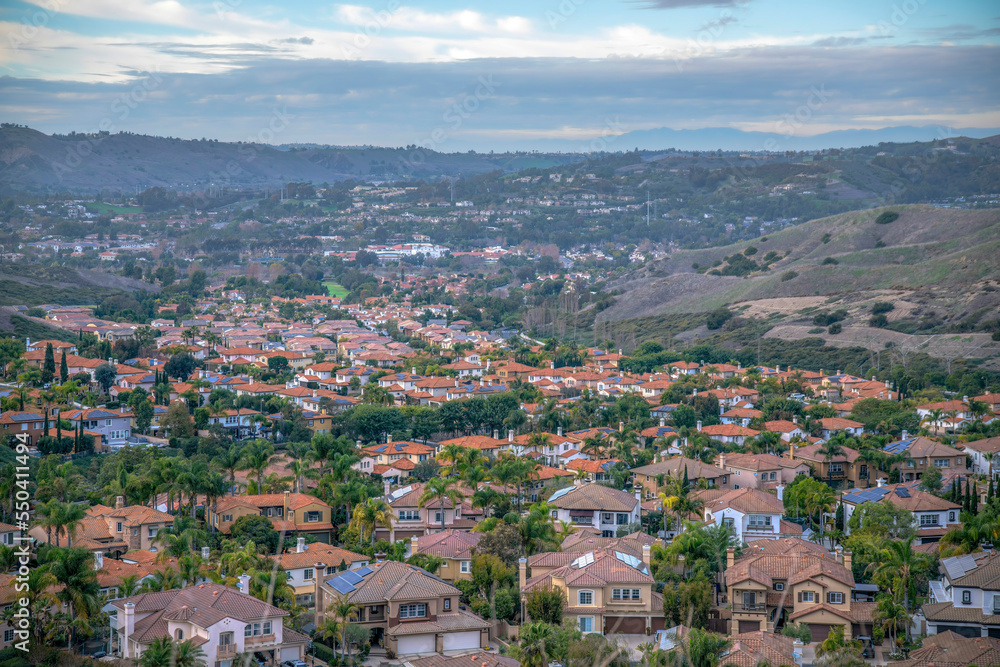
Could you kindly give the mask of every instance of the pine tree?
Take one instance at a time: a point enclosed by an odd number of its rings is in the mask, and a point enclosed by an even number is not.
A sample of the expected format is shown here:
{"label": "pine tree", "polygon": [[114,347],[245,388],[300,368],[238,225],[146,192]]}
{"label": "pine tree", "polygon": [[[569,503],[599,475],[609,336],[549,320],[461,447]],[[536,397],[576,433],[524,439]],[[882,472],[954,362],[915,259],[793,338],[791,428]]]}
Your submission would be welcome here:
{"label": "pine tree", "polygon": [[60,368],[60,376],[63,383],[67,382],[69,378],[68,367],[66,352],[65,348],[62,349]]}

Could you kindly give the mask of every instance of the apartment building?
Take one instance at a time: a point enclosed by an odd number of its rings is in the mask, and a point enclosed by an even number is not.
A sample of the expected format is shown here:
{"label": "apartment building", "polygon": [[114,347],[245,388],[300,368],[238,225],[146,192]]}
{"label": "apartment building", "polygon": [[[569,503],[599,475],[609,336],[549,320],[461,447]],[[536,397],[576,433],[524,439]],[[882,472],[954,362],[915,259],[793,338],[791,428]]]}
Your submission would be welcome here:
{"label": "apartment building", "polygon": [[807,462],[821,480],[828,480],[841,485],[837,488],[855,488],[868,484],[870,475],[869,465],[858,460],[859,452],[849,447],[843,447],[841,453],[829,459],[825,457],[822,444],[815,444],[798,447],[793,446],[788,449],[788,459]]}
{"label": "apartment building", "polygon": [[[370,630],[372,643],[393,651],[397,657],[448,651],[476,651],[489,647],[491,624],[459,606],[461,590],[417,567],[394,561],[377,561],[367,566],[317,579],[315,598],[316,625],[322,625],[332,604],[343,597],[361,607],[354,622]],[[322,562],[316,568],[326,567]]]}
{"label": "apartment building", "polygon": [[[8,411],[0,415],[0,433],[5,436],[5,441],[15,438],[26,438],[28,446],[34,446],[40,437],[45,436],[45,418],[41,413],[21,411]],[[50,416],[48,420],[50,435],[56,435],[56,422],[54,417]]]}
{"label": "apartment building", "polygon": [[156,510],[144,505],[125,506],[123,496],[117,496],[114,508],[98,505],[88,508],[87,515],[106,521],[108,531],[112,537],[125,543],[127,547],[126,551],[139,550],[157,551],[157,536],[161,530],[173,525],[174,517],[170,514]]}
{"label": "apartment building", "polygon": [[[421,508],[419,500],[423,493],[424,483],[415,483],[387,493],[386,501],[393,511],[395,520],[391,528],[379,526],[376,531],[376,539],[386,539],[391,542],[401,539],[409,539],[441,531],[441,517],[444,513],[444,529],[471,530],[482,516],[481,510],[474,510],[467,499],[457,504],[448,499],[442,501],[435,499],[426,502]],[[463,489],[463,495],[468,499],[472,494],[471,490]]]}
{"label": "apartment building", "polygon": [[716,465],[729,474],[729,487],[733,489],[753,488],[758,489],[773,489],[791,483],[797,476],[810,473],[808,463],[785,458],[771,454],[733,453],[720,453],[716,458]]}

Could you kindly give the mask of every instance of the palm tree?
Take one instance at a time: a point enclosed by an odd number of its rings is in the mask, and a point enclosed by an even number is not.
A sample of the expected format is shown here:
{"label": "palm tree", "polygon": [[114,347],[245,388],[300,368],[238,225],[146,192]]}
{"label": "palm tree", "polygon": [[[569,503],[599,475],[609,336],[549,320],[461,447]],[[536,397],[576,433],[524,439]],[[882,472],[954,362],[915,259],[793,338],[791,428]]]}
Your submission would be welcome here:
{"label": "palm tree", "polygon": [[[209,508],[214,516],[218,514],[218,501],[225,496],[230,487],[229,483],[224,475],[216,470],[212,470],[203,481],[202,486],[202,490],[206,498],[206,509],[205,518],[207,523],[209,520]],[[211,533],[216,532],[215,522],[211,522]]]}
{"label": "palm tree", "polygon": [[142,584],[139,575],[133,574],[128,574],[121,578],[118,585],[118,598],[127,598],[138,594],[142,588]]}
{"label": "palm tree", "polygon": [[274,448],[272,444],[265,440],[261,439],[256,439],[250,443],[246,448],[243,455],[243,468],[251,471],[256,474],[258,491],[261,494],[264,481],[264,474],[274,454]]}
{"label": "palm tree", "polygon": [[435,477],[425,483],[423,491],[418,500],[418,507],[424,508],[432,500],[438,500],[440,505],[440,515],[441,531],[445,530],[445,501],[450,500],[455,508],[464,500],[464,495],[457,485],[457,480],[441,477]]}
{"label": "palm tree", "polygon": [[235,495],[236,485],[236,472],[244,469],[244,458],[239,445],[233,444],[228,449],[224,450],[216,457],[215,462],[220,469],[229,474],[229,488],[232,494]]}
{"label": "palm tree", "polygon": [[342,659],[346,660],[348,652],[347,639],[347,632],[351,619],[357,617],[360,607],[358,604],[349,601],[346,595],[339,595],[327,609],[339,622],[341,635],[342,655]]}
{"label": "palm tree", "polygon": [[332,639],[334,643],[334,656],[336,653],[335,645],[342,632],[342,623],[334,617],[328,616],[325,617],[324,623],[315,630],[316,634],[325,639]]}
{"label": "palm tree", "polygon": [[[893,591],[897,598],[901,596],[905,614],[910,615],[910,592],[913,587],[915,576],[931,567],[932,561],[931,555],[913,551],[913,539],[911,535],[908,539],[890,541],[886,542],[882,550],[882,560],[871,563],[869,568],[874,570],[875,575],[884,579],[889,584],[885,587],[891,589],[898,583],[898,589]],[[906,625],[907,640],[910,634],[909,624]]]}
{"label": "palm tree", "polygon": [[896,652],[898,645],[897,637],[900,628],[906,628],[909,624],[909,617],[904,606],[896,602],[891,595],[885,594],[878,596],[876,609],[873,613],[873,621],[876,626],[882,629],[892,648],[892,654]]}
{"label": "palm tree", "polygon": [[822,485],[822,488],[818,488],[806,497],[807,512],[811,515],[817,512],[819,523],[819,537],[822,542],[825,523],[824,514],[831,511],[836,498],[834,491],[828,485]]}
{"label": "palm tree", "polygon": [[458,468],[459,461],[463,460],[466,448],[455,443],[449,443],[443,447],[437,457],[439,461],[450,464],[442,467],[441,473],[446,476],[450,476],[459,472]]}
{"label": "palm tree", "polygon": [[54,594],[68,608],[70,619],[69,647],[71,650],[75,640],[76,631],[80,629],[88,634],[91,630],[90,622],[100,616],[102,598],[96,572],[93,566],[93,554],[83,548],[56,549],[53,555],[53,559],[49,564],[51,573],[57,586],[62,587]]}
{"label": "palm tree", "polygon": [[152,576],[143,582],[143,589],[148,592],[161,592],[176,589],[181,587],[181,581],[178,572],[171,568],[164,568],[164,569],[153,572]]}
{"label": "palm tree", "polygon": [[137,661],[138,667],[204,667],[206,663],[204,650],[199,646],[195,646],[190,640],[175,641],[169,636],[156,637],[145,650]]}
{"label": "palm tree", "polygon": [[526,555],[530,556],[548,549],[554,550],[559,547],[556,538],[556,533],[551,514],[552,507],[544,503],[536,503],[530,507],[528,513],[519,520],[518,525]]}
{"label": "palm tree", "polygon": [[558,648],[556,644],[557,640],[553,626],[543,622],[525,623],[520,632],[520,641],[517,647],[516,656],[521,662],[522,667],[547,667],[551,661],[554,653]]}
{"label": "palm tree", "polygon": [[829,482],[832,486],[832,468],[831,463],[833,459],[844,454],[844,447],[842,443],[844,439],[843,433],[825,442],[820,446],[820,450],[827,464]]}
{"label": "palm tree", "polygon": [[[391,531],[395,517],[390,506],[382,498],[369,498],[365,503],[359,503],[355,508],[351,520],[351,525],[359,529],[359,539],[363,541],[365,529],[370,529],[371,543],[374,547],[377,527],[381,526]],[[444,478],[434,478],[439,480]]]}
{"label": "palm tree", "polygon": [[299,493],[304,492],[305,486],[305,478],[309,477],[314,479],[318,477],[319,471],[313,468],[309,457],[310,445],[303,443],[290,443],[286,448],[286,452],[290,459],[285,466],[286,469],[291,471],[294,476],[295,487],[295,491]]}
{"label": "palm tree", "polygon": [[87,515],[83,506],[73,503],[63,503],[59,512],[60,531],[65,531],[67,539],[67,548],[72,548],[72,540],[80,523]]}

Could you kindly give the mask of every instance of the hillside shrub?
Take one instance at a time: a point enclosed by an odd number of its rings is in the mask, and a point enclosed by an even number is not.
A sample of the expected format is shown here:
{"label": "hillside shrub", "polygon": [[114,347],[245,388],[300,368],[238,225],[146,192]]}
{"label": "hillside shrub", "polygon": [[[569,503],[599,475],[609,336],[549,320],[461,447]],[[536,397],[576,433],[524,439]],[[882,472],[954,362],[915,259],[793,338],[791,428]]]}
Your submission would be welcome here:
{"label": "hillside shrub", "polygon": [[817,326],[828,326],[846,319],[848,312],[842,309],[839,309],[834,311],[821,313],[816,314],[813,318],[813,323]]}
{"label": "hillside shrub", "polygon": [[991,337],[993,341],[1000,341],[1000,330],[997,330],[992,333]]}
{"label": "hillside shrub", "polygon": [[789,281],[797,277],[798,273],[794,271],[788,271],[781,276],[781,281],[784,282]]}
{"label": "hillside shrub", "polygon": [[828,327],[828,332],[830,335],[834,335],[838,334],[842,332],[842,326],[839,322],[833,324]]}
{"label": "hillside shrub", "polygon": [[709,313],[706,323],[707,329],[714,330],[721,328],[727,321],[733,317],[733,313],[726,307],[721,307]]}
{"label": "hillside shrub", "polygon": [[887,317],[883,314],[879,314],[877,315],[873,315],[869,320],[869,326],[875,328],[880,328],[884,327],[888,325],[888,321]]}
{"label": "hillside shrub", "polygon": [[889,224],[893,222],[899,218],[899,213],[894,211],[885,211],[878,216],[875,220],[875,224]]}
{"label": "hillside shrub", "polygon": [[871,309],[872,314],[875,315],[891,312],[894,308],[894,304],[887,302],[882,301],[878,301],[873,303]]}
{"label": "hillside shrub", "polygon": [[744,255],[749,257],[755,255],[758,251],[757,247],[752,246],[748,246],[744,251]]}
{"label": "hillside shrub", "polygon": [[823,265],[835,265],[839,264],[839,261],[832,257],[827,257],[820,263]]}
{"label": "hillside shrub", "polygon": [[829,243],[832,238],[830,234],[829,233],[825,233],[822,238],[821,240],[823,244],[825,244]]}

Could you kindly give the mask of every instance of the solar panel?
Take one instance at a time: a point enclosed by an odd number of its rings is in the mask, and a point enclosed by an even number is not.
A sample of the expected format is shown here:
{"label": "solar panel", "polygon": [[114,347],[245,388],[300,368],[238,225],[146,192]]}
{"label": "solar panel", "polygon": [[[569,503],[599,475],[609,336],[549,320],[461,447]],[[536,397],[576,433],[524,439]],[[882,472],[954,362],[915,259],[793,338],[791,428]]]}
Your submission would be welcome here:
{"label": "solar panel", "polygon": [[911,497],[908,489],[904,487],[899,487],[895,489],[896,496],[903,498],[907,498]]}
{"label": "solar panel", "polygon": [[636,569],[640,569],[643,564],[642,561],[634,556],[617,551],[615,551],[614,554],[618,560]]}
{"label": "solar panel", "polygon": [[595,559],[594,552],[589,552],[585,554],[572,561],[571,565],[576,568],[582,568],[587,566],[593,563]]}
{"label": "solar panel", "polygon": [[329,582],[339,593],[346,594],[354,591],[355,587],[341,577],[336,577]]}
{"label": "solar panel", "polygon": [[345,580],[351,584],[354,585],[362,581],[363,581],[363,577],[358,573],[354,571],[348,570],[341,574],[339,578]]}
{"label": "solar panel", "polygon": [[400,489],[393,491],[390,495],[390,499],[394,501],[412,491],[412,486],[407,486]]}
{"label": "solar panel", "polygon": [[566,488],[557,490],[549,497],[548,501],[550,502],[555,500],[564,496],[576,487],[568,487]]}
{"label": "solar panel", "polygon": [[357,574],[363,577],[373,572],[374,570],[367,566],[365,566],[357,570],[356,569]]}

